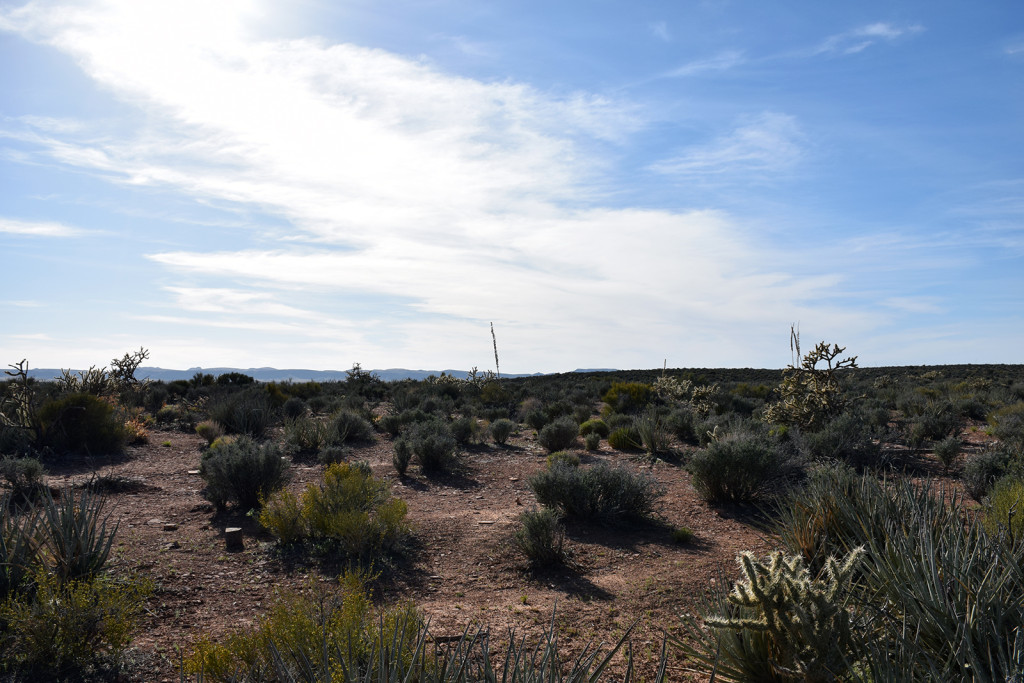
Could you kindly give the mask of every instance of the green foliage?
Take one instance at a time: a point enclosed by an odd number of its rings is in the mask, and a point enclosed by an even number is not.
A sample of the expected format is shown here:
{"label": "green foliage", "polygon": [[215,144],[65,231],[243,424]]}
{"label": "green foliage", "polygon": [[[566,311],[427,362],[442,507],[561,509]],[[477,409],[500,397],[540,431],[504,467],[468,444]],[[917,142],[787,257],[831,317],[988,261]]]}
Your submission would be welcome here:
{"label": "green foliage", "polygon": [[944,473],[948,473],[951,468],[954,464],[962,449],[962,443],[958,438],[950,436],[935,444],[934,451],[936,456],[942,464]]}
{"label": "green foliage", "polygon": [[284,446],[287,451],[300,455],[318,453],[332,442],[332,427],[322,419],[314,417],[299,417],[291,420],[286,420],[284,424]]}
{"label": "green foliage", "polygon": [[595,451],[599,450],[601,441],[601,435],[596,432],[591,432],[584,437],[584,443],[587,451]]}
{"label": "green foliage", "polygon": [[224,435],[224,429],[220,424],[212,420],[205,420],[196,425],[195,432],[210,445],[219,438]]}
{"label": "green foliage", "polygon": [[599,464],[589,467],[573,467],[557,462],[553,467],[540,471],[529,478],[528,483],[540,504],[559,511],[567,517],[586,521],[609,522],[644,519],[651,515],[664,490],[651,476],[635,474],[624,467],[610,467],[604,464]]}
{"label": "green foliage", "polygon": [[326,543],[341,556],[370,561],[382,554],[395,550],[408,534],[406,519],[407,507],[403,500],[390,496],[388,482],[373,477],[368,466],[361,463],[341,463],[326,467],[321,484],[308,484],[299,500],[291,492],[281,491],[269,498],[259,516],[260,523],[284,544],[307,540],[322,546]]}
{"label": "green foliage", "polygon": [[573,467],[578,467],[580,464],[580,458],[576,454],[565,451],[557,451],[548,455],[547,460],[546,460],[548,468],[554,467],[560,463]]}
{"label": "green foliage", "polygon": [[217,402],[210,405],[209,412],[210,418],[221,424],[228,433],[246,435],[260,439],[276,421],[275,409],[270,397],[262,387],[253,386],[231,394]]}
{"label": "green foliage", "polygon": [[92,455],[116,454],[122,452],[128,440],[128,434],[123,419],[109,402],[91,394],[79,393],[61,397],[44,403],[39,412],[43,443],[58,452],[81,452]]}
{"label": "green foliage", "polygon": [[511,420],[507,418],[500,418],[491,423],[490,428],[490,434],[495,443],[499,445],[505,445],[508,439],[514,432],[516,428],[516,424]]}
{"label": "green foliage", "polygon": [[872,428],[861,413],[853,410],[847,410],[823,423],[818,430],[801,434],[800,442],[810,459],[820,462],[841,462],[856,468],[874,467],[880,463],[882,456],[881,446],[873,438]]}
{"label": "green foliage", "polygon": [[18,458],[5,456],[0,459],[0,480],[4,481],[11,490],[13,496],[16,501],[33,500],[41,493],[44,485],[43,480],[47,470],[37,458],[25,457]]}
{"label": "green foliage", "polygon": [[1024,400],[1001,408],[990,414],[988,419],[991,426],[992,434],[998,438],[1004,446],[1006,451],[1012,454],[1015,458],[1024,459]]}
{"label": "green foliage", "polygon": [[464,445],[469,444],[478,440],[480,432],[479,424],[475,418],[467,415],[458,418],[452,421],[449,427],[450,432],[457,443]]}
{"label": "green foliage", "polygon": [[282,406],[282,412],[287,419],[295,420],[304,416],[309,411],[306,402],[301,398],[297,396],[291,396],[286,400]]}
{"label": "green foliage", "polygon": [[703,618],[710,633],[691,620],[687,625],[696,645],[676,641],[698,665],[701,671],[728,681],[766,680],[787,680],[820,683],[843,680],[848,668],[861,657],[862,643],[854,632],[845,602],[864,550],[856,547],[841,562],[830,556],[825,563],[824,578],[814,579],[800,556],[789,556],[777,551],[765,561],[758,560],[747,551],[737,558],[744,576],[726,597],[728,604],[724,612]]}
{"label": "green foliage", "polygon": [[997,536],[1001,533],[1007,534],[1012,542],[1024,539],[1024,481],[1016,477],[1008,476],[998,481],[991,491],[983,520],[984,527],[990,535]]}
{"label": "green foliage", "polygon": [[539,432],[544,426],[548,424],[549,419],[547,413],[540,409],[533,409],[524,416],[524,422],[533,429]]}
{"label": "green foliage", "polygon": [[528,560],[535,571],[563,564],[567,558],[564,546],[565,530],[556,511],[548,507],[537,510],[526,511],[519,515],[520,526],[516,529],[513,539],[516,547]]}
{"label": "green foliage", "polygon": [[58,576],[39,570],[34,578],[34,593],[33,597],[7,601],[0,609],[0,623],[6,623],[6,640],[0,647],[4,661],[0,669],[18,673],[36,680],[74,678],[101,663],[115,664],[130,640],[145,601],[151,590],[145,582],[122,582],[106,577],[81,580],[61,581]]}
{"label": "green foliage", "polygon": [[592,433],[596,433],[602,438],[606,438],[610,435],[610,430],[606,422],[599,418],[587,420],[579,425],[579,435],[586,436]]}
{"label": "green foliage", "polygon": [[370,422],[354,411],[342,409],[332,416],[329,426],[329,438],[331,443],[337,444],[360,443],[368,443],[374,441],[374,431]]}
{"label": "green foliage", "polygon": [[429,421],[415,424],[409,431],[408,440],[424,472],[442,472],[452,470],[458,465],[458,459],[456,453],[457,443],[451,435],[446,423],[441,420],[436,419]]}
{"label": "green foliage", "polygon": [[[783,379],[778,389],[781,400],[768,406],[764,414],[765,421],[772,424],[795,425],[807,431],[814,431],[845,409],[847,402],[839,384],[840,371],[856,368],[856,356],[837,360],[846,349],[835,344],[830,348],[826,342],[821,342],[803,358],[800,367],[790,366],[785,370]],[[796,355],[800,355],[798,332],[792,331],[791,339]],[[824,361],[825,367],[817,367]]]}
{"label": "green foliage", "polygon": [[288,481],[288,464],[282,457],[280,448],[271,443],[260,445],[246,435],[234,441],[206,451],[201,459],[200,474],[206,483],[205,496],[220,509],[224,509],[230,501],[243,510],[257,509],[262,501]]}
{"label": "green foliage", "polygon": [[980,502],[989,492],[997,480],[1001,479],[1012,467],[1010,456],[1001,450],[993,449],[973,456],[966,460],[962,475],[962,479],[965,491],[974,499]]}
{"label": "green foliage", "polygon": [[611,448],[622,451],[634,450],[641,447],[641,436],[633,425],[614,428],[608,436],[608,443]]}
{"label": "green foliage", "polygon": [[691,475],[691,483],[703,499],[712,503],[737,502],[750,502],[757,498],[771,482],[787,474],[786,469],[787,459],[777,442],[770,437],[756,434],[738,434],[719,440],[712,441],[706,449],[694,454],[686,467]]}
{"label": "green foliage", "polygon": [[655,395],[651,385],[639,382],[627,382],[613,381],[611,386],[603,396],[602,400],[606,405],[608,411],[622,413],[637,413],[647,406]]}
{"label": "green foliage", "polygon": [[44,490],[41,505],[40,521],[37,527],[37,539],[41,549],[40,562],[45,570],[62,581],[89,579],[97,575],[106,563],[118,525],[109,526],[109,515],[104,515],[105,498],[86,489],[78,493],[65,488],[58,499],[54,499],[48,490]]}
{"label": "green foliage", "polygon": [[684,526],[673,527],[671,534],[672,541],[678,544],[683,545],[690,543],[694,539],[696,535],[694,531],[688,527]]}
{"label": "green foliage", "polygon": [[538,443],[550,452],[562,450],[569,448],[576,444],[576,440],[579,432],[579,426],[572,417],[560,417],[543,427],[538,434]]}
{"label": "green foliage", "polygon": [[393,449],[392,462],[397,473],[401,476],[405,476],[409,464],[414,454],[411,443],[406,439],[402,438],[394,441]]}
{"label": "green foliage", "polygon": [[669,432],[658,413],[654,410],[649,409],[634,419],[633,428],[644,450],[650,455],[667,452],[670,446],[670,437]]}

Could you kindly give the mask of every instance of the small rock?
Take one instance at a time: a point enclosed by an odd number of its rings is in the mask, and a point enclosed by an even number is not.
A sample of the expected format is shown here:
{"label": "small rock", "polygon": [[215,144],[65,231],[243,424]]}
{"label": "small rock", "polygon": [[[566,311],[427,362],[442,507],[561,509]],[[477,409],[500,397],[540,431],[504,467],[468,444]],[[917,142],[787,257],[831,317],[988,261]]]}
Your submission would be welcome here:
{"label": "small rock", "polygon": [[189,470],[186,472],[190,475],[199,475],[201,470],[197,469],[191,469],[193,470]]}
{"label": "small rock", "polygon": [[163,527],[163,531],[175,531],[178,529],[178,525],[174,523],[164,523],[162,529]]}
{"label": "small rock", "polygon": [[163,547],[167,550],[171,550],[178,549],[181,547],[178,541],[172,541]]}

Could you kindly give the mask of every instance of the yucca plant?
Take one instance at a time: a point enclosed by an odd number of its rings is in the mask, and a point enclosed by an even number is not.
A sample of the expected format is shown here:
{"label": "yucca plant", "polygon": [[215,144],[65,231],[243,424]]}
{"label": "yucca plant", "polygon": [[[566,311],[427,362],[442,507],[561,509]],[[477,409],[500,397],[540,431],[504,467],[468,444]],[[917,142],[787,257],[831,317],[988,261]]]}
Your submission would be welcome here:
{"label": "yucca plant", "polygon": [[37,531],[39,536],[40,554],[43,566],[63,582],[94,577],[100,572],[108,557],[119,523],[110,524],[110,516],[104,514],[105,500],[102,496],[84,489],[77,493],[70,489],[64,489],[56,500],[47,489],[42,499]]}
{"label": "yucca plant", "polygon": [[17,515],[12,513],[12,506],[9,493],[0,497],[0,603],[4,602],[11,595],[23,586],[27,578],[31,575],[36,559],[38,540],[37,536],[38,518],[36,514]]}

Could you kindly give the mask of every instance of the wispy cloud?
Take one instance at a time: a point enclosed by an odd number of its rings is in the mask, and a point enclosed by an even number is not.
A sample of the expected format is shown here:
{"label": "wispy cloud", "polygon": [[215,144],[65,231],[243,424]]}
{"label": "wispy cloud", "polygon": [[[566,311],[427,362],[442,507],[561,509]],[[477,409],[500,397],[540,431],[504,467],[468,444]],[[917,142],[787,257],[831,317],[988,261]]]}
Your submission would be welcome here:
{"label": "wispy cloud", "polygon": [[653,35],[660,40],[667,43],[672,41],[672,36],[666,21],[658,21],[656,22],[652,22],[648,24],[648,28],[652,35]]}
{"label": "wispy cloud", "polygon": [[756,116],[742,123],[729,133],[708,143],[684,149],[681,153],[652,165],[651,170],[660,173],[688,178],[714,176],[718,179],[729,174],[735,174],[740,177],[788,170],[798,163],[803,155],[802,139],[803,135],[795,118],[786,114],[767,112]]}
{"label": "wispy cloud", "polygon": [[0,233],[37,237],[59,238],[80,237],[87,235],[88,231],[61,223],[53,222],[23,221],[0,217]]}
{"label": "wispy cloud", "polygon": [[813,50],[813,54],[841,54],[846,55],[858,53],[880,42],[892,42],[902,37],[922,32],[924,27],[918,24],[899,26],[883,22],[869,24],[838,34],[829,37]]}
{"label": "wispy cloud", "polygon": [[707,72],[712,72],[728,70],[745,63],[746,59],[743,52],[734,50],[728,50],[719,53],[709,58],[691,61],[662,74],[662,78],[673,78],[691,76]]}

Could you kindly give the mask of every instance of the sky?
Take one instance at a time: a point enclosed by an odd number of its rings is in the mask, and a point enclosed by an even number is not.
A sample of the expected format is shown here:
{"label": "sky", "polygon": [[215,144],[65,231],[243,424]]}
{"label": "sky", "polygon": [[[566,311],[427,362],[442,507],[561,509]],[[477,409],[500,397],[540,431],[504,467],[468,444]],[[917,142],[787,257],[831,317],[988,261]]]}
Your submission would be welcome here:
{"label": "sky", "polygon": [[1017,0],[836,3],[788,0],[585,1],[399,0],[12,2],[0,2],[0,365],[27,359],[31,367],[89,368],[144,346],[153,365],[168,368],[212,367],[494,369],[492,322],[502,372],[561,372],[578,368],[783,367],[790,362],[789,327],[798,324],[805,351],[819,341],[839,343],[864,366],[1024,362],[1024,5]]}

